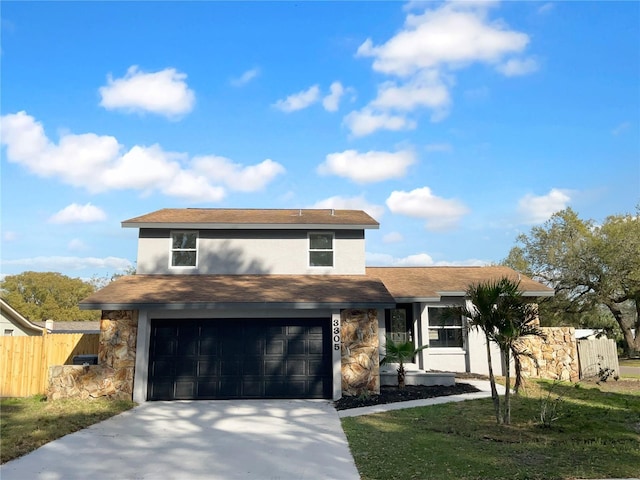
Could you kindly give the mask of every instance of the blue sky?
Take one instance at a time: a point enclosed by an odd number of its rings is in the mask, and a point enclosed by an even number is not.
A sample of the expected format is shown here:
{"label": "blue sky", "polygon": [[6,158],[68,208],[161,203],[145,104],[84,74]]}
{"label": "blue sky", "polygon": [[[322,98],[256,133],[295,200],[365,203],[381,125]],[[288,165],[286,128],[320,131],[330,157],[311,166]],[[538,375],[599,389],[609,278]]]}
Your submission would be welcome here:
{"label": "blue sky", "polygon": [[366,210],[382,224],[380,230],[367,232],[367,258],[370,265],[462,265],[498,262],[507,255],[517,236],[544,222],[554,212],[570,206],[582,217],[601,221],[608,215],[634,212],[640,197],[640,4],[636,2],[227,2],[3,2],[1,13],[1,189],[1,274],[13,274],[28,270],[57,271],[75,277],[106,276],[135,263],[137,230],[120,228],[120,221],[165,207],[278,208],[353,208]]}

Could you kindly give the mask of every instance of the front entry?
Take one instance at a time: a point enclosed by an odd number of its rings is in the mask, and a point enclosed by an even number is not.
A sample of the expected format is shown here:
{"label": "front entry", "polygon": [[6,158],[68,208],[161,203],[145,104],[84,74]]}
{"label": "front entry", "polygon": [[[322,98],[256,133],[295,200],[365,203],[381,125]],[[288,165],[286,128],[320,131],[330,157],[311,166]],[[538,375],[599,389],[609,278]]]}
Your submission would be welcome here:
{"label": "front entry", "polygon": [[148,387],[148,400],[262,398],[332,398],[332,368],[329,319],[172,319],[151,321]]}

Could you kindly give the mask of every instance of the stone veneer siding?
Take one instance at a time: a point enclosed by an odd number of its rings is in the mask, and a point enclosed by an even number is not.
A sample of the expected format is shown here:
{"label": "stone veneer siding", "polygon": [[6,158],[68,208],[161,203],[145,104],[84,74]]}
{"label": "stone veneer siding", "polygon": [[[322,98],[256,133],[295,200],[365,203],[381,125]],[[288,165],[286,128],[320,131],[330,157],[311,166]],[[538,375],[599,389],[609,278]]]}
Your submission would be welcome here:
{"label": "stone veneer siding", "polygon": [[98,365],[81,366],[69,365],[50,366],[47,394],[48,398],[55,400],[61,398],[95,398],[103,396],[114,398],[131,400],[132,396],[136,348],[138,311],[103,311],[100,326],[100,334],[98,358]]}
{"label": "stone veneer siding", "polygon": [[540,327],[547,339],[536,337],[526,337],[521,340],[527,351],[533,355],[536,361],[523,355],[522,360],[522,372],[524,377],[529,377],[568,381],[579,381],[579,366],[576,336],[574,327]]}
{"label": "stone veneer siding", "polygon": [[377,309],[348,309],[341,312],[341,352],[342,394],[348,396],[355,396],[363,394],[380,394],[378,325]]}

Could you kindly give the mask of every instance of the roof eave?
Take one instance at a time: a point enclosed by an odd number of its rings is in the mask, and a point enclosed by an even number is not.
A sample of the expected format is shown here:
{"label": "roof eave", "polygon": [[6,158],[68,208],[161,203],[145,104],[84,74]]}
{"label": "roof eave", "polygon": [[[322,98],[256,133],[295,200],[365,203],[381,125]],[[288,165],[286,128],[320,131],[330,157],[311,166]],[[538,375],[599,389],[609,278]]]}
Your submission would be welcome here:
{"label": "roof eave", "polygon": [[324,224],[320,223],[308,224],[266,223],[262,224],[241,223],[196,223],[174,222],[128,222],[126,221],[121,223],[122,228],[146,228],[169,229],[217,230],[352,230],[379,229],[379,224]]}
{"label": "roof eave", "polygon": [[79,303],[80,310],[195,310],[221,310],[238,309],[261,310],[285,309],[296,310],[331,309],[360,308],[378,308],[382,309],[395,307],[396,302],[376,302],[357,301],[353,302],[189,302],[155,303]]}

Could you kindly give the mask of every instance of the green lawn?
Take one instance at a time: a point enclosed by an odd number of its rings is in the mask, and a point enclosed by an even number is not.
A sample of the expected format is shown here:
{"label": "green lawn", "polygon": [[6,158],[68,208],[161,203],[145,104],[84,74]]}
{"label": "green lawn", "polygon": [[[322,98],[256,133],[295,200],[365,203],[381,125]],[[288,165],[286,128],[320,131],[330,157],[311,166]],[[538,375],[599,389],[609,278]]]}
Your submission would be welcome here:
{"label": "green lawn", "polygon": [[[600,384],[554,384],[550,382],[529,382],[526,394],[513,399],[512,426],[496,426],[490,399],[423,407],[343,419],[343,425],[355,460],[363,480],[426,479],[554,479],[630,477],[640,477],[640,382],[631,380]],[[546,398],[552,388],[551,401],[560,396],[559,409],[561,417],[549,427],[540,426],[541,399]]]}
{"label": "green lawn", "polygon": [[640,359],[621,359],[623,358],[619,359],[619,365],[622,366],[636,367],[640,367]]}
{"label": "green lawn", "polygon": [[106,399],[84,400],[68,400],[46,401],[42,395],[25,398],[9,398],[0,400],[0,463],[4,463],[12,459],[23,455],[55,439],[79,430],[129,409],[134,406],[134,402],[120,401],[113,401]]}

